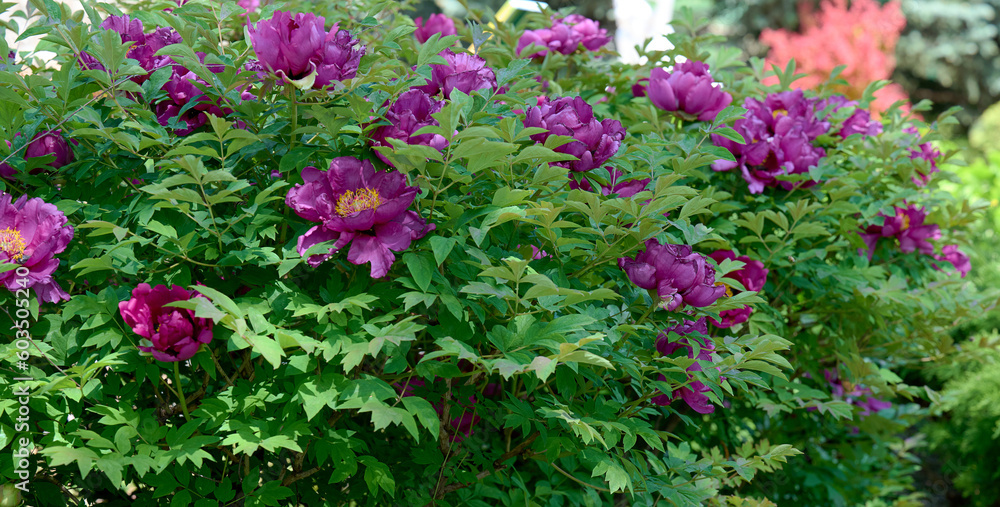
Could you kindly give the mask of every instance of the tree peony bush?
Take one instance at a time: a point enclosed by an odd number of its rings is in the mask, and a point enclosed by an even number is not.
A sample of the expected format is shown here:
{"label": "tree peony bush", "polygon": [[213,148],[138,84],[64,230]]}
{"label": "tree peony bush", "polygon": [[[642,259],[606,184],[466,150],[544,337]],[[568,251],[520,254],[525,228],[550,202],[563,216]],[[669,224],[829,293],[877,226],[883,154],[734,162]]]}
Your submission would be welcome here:
{"label": "tree peony bush", "polygon": [[[641,67],[616,62],[597,23],[569,13],[542,13],[517,24],[499,23],[488,40],[476,24],[453,31],[441,17],[413,23],[400,2],[288,3],[247,10],[236,4],[192,0],[126,13],[102,4],[55,8],[29,28],[56,57],[20,52],[0,74],[0,148],[10,176],[0,181],[0,329],[11,329],[11,340],[0,343],[10,373],[0,377],[3,405],[1,474],[29,505],[644,505],[825,505],[899,500],[908,493],[912,454],[900,434],[926,414],[937,393],[903,381],[905,372],[952,348],[947,328],[993,303],[959,275],[978,268],[960,253],[974,210],[937,187],[952,155],[918,147],[934,140],[935,129],[891,111],[873,125],[863,101],[788,89],[792,69],[773,84],[682,16],[664,62]],[[546,56],[534,60],[518,41],[529,31],[549,31]],[[648,96],[633,96],[632,87],[651,77]]]}

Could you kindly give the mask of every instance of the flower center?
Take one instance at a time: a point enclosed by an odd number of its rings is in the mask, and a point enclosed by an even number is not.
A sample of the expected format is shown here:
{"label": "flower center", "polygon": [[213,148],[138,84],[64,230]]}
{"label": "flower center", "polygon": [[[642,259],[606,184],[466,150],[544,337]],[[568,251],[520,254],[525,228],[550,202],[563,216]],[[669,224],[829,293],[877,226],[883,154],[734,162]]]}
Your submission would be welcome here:
{"label": "flower center", "polygon": [[778,109],[774,109],[772,112],[772,117],[776,119],[779,114],[782,114],[787,116],[788,113],[786,109],[782,109],[780,108]]}
{"label": "flower center", "polygon": [[0,251],[6,253],[12,262],[18,262],[23,258],[26,247],[27,246],[21,234],[17,229],[6,228],[0,231]]}
{"label": "flower center", "polygon": [[908,215],[904,215],[902,218],[902,222],[901,229],[903,230],[907,230],[910,226],[911,219]]}
{"label": "flower center", "polygon": [[720,281],[718,281],[714,284],[717,286],[721,286],[725,287],[725,297],[732,297],[733,293],[731,287],[724,283]]}
{"label": "flower center", "polygon": [[374,210],[385,202],[381,197],[377,190],[369,188],[362,188],[355,191],[349,190],[340,196],[336,204],[335,210],[338,215],[345,217],[358,213],[365,210]]}

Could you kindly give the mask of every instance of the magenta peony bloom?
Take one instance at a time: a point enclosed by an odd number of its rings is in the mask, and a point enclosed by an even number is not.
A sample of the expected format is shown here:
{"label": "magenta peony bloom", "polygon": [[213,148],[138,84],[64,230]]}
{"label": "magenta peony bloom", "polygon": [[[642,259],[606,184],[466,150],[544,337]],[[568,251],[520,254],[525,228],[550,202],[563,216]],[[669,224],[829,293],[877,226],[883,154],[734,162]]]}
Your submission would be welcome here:
{"label": "magenta peony bloom", "polygon": [[[551,17],[552,24],[550,28],[525,31],[520,38],[516,50],[519,57],[526,58],[540,58],[552,51],[568,55],[577,51],[581,44],[588,51],[596,51],[612,40],[607,34],[607,30],[600,28],[598,23],[581,15],[574,14],[563,18],[556,16]],[[530,45],[540,46],[545,48],[535,53],[523,56],[522,51]]]}
{"label": "magenta peony bloom", "polygon": [[916,250],[923,254],[932,255],[935,249],[928,239],[938,239],[940,235],[939,225],[933,224],[925,225],[924,222],[927,215],[923,207],[918,207],[910,204],[905,208],[895,207],[895,216],[889,217],[879,212],[879,216],[885,217],[883,225],[870,225],[859,234],[865,242],[867,246],[869,260],[871,260],[878,239],[894,237],[898,240],[901,252],[908,253]]}
{"label": "magenta peony bloom", "polygon": [[33,289],[39,302],[55,303],[61,300],[69,300],[69,296],[52,277],[61,262],[54,257],[65,250],[74,234],[74,228],[68,225],[66,216],[52,204],[46,203],[40,198],[29,198],[24,194],[14,202],[10,194],[0,192],[0,263],[11,263],[28,268],[28,276],[18,276],[15,269],[0,273],[0,281],[8,290]]}
{"label": "magenta peony bloom", "polygon": [[[713,121],[720,111],[731,105],[732,98],[730,94],[715,86],[706,64],[698,61],[685,61],[674,66],[673,72],[668,72],[661,68],[653,68],[645,90],[639,90],[648,96],[655,106],[666,111],[676,111],[681,112],[700,121]],[[634,94],[638,90],[632,89]]]}
{"label": "magenta peony bloom", "polygon": [[[851,384],[840,379],[837,370],[833,369],[825,369],[823,373],[829,385],[833,398],[845,401],[862,409],[860,413],[860,417],[865,417],[877,412],[891,407],[893,403],[873,398],[871,389],[864,386]],[[816,410],[813,406],[809,410]]]}
{"label": "magenta peony bloom", "polygon": [[816,166],[825,155],[825,150],[812,144],[815,139],[829,130],[829,123],[816,117],[815,100],[805,98],[801,89],[768,95],[764,102],[751,97],[746,98],[743,107],[748,110],[747,116],[735,122],[734,129],[742,135],[747,143],[742,145],[717,135],[712,134],[713,144],[730,150],[737,162],[721,160],[712,164],[714,171],[726,171],[739,167],[753,194],[761,193],[765,187],[781,187],[787,190],[811,186],[817,182],[806,181],[796,184],[775,179],[780,175],[807,174],[810,167]]}
{"label": "magenta peony bloom", "polygon": [[25,158],[29,158],[40,157],[48,155],[54,155],[56,159],[48,164],[52,168],[57,169],[73,162],[75,159],[73,152],[69,144],[63,137],[60,130],[48,131],[36,135],[33,140],[29,142],[25,150]]}
{"label": "magenta peony bloom", "polygon": [[[182,42],[181,36],[172,28],[161,27],[149,34],[145,34],[142,21],[125,16],[110,16],[102,22],[101,27],[107,30],[112,30],[119,33],[122,43],[133,43],[129,48],[126,54],[127,58],[134,59],[148,73],[144,75],[132,76],[131,80],[140,84],[146,81],[151,73],[156,70],[172,63],[172,59],[168,56],[156,56],[157,51],[167,46]],[[80,56],[80,65],[85,69],[107,70],[91,55],[83,51]]]}
{"label": "magenta peony bloom", "polygon": [[248,15],[252,11],[257,10],[260,6],[260,0],[238,0],[237,5],[241,7],[246,11],[245,15]]}
{"label": "magenta peony bloom", "polygon": [[[925,186],[930,179],[930,175],[939,171],[936,161],[943,154],[929,142],[919,144],[910,149],[910,158],[925,160],[929,166],[929,170],[926,174],[919,168],[915,171],[915,175],[911,180],[918,186]],[[913,135],[914,139],[919,141],[919,132],[914,126],[903,129],[903,133],[908,133]]]}
{"label": "magenta peony bloom", "polygon": [[365,45],[359,45],[359,40],[353,38],[348,30],[339,29],[339,25],[335,23],[333,27],[327,35],[324,44],[321,61],[318,62],[317,75],[313,88],[321,88],[329,85],[334,81],[342,81],[355,78],[360,64],[360,60],[365,51]]}
{"label": "magenta peony bloom", "polygon": [[[749,291],[760,292],[763,288],[769,270],[765,268],[762,262],[751,259],[747,256],[737,256],[730,250],[718,250],[708,256],[719,263],[726,259],[744,262],[746,266],[736,271],[730,272],[727,276],[738,281]],[[753,310],[748,304],[740,308],[720,312],[721,322],[711,318],[712,325],[722,328],[728,328],[747,321]],[[726,285],[726,295],[730,297],[741,292]]]}
{"label": "magenta peony bloom", "polygon": [[[645,190],[651,179],[647,178],[639,179],[623,180],[625,175],[621,172],[609,166],[604,167],[608,172],[610,176],[609,185],[602,185],[601,190],[602,195],[609,196],[615,194],[619,197],[624,198],[629,198]],[[594,191],[590,182],[585,177],[578,180],[571,177],[569,185],[570,189],[580,189],[588,191]]]}
{"label": "magenta peony bloom", "polygon": [[395,259],[393,252],[406,250],[412,241],[419,239],[436,227],[432,224],[428,224],[415,212],[407,209],[419,193],[419,187],[407,186],[405,176],[397,171],[377,172],[369,161],[361,161],[352,157],[338,157],[331,162],[329,170],[321,171],[313,167],[306,167],[302,173],[304,183],[291,189],[286,198],[286,204],[307,220],[319,223],[299,238],[297,250],[301,256],[312,246],[327,241],[335,241],[328,254],[312,255],[307,262],[316,267],[346,245],[352,244],[346,259],[356,265],[371,263],[371,276],[378,279],[385,276]]}
{"label": "magenta peony bloom", "polygon": [[564,97],[533,107],[528,107],[524,123],[525,127],[536,127],[545,128],[549,132],[532,135],[531,139],[537,143],[543,143],[550,135],[564,135],[573,137],[575,141],[560,146],[554,151],[576,156],[580,160],[557,162],[551,164],[579,172],[589,171],[602,165],[616,154],[626,133],[619,121],[610,119],[599,121],[594,117],[592,108],[580,97]]}
{"label": "magenta peony bloom", "polygon": [[[934,255],[935,259],[951,263],[961,275],[964,278],[971,269],[971,263],[969,257],[959,249],[957,245],[947,245],[942,248],[942,255]],[[935,269],[940,269],[937,264],[933,264]]]}
{"label": "magenta peony bloom", "polygon": [[353,78],[356,74],[365,46],[355,47],[358,43],[346,30],[340,30],[336,22],[328,34],[324,26],[325,18],[308,13],[293,14],[277,10],[271,20],[262,20],[248,30],[252,44],[261,63],[272,72],[287,81],[304,79],[312,73],[317,72],[313,88],[321,88],[335,81]]}
{"label": "magenta peony bloom", "polygon": [[618,260],[619,267],[625,271],[631,281],[641,288],[656,292],[660,308],[673,311],[685,304],[697,307],[709,306],[726,293],[726,287],[716,283],[714,267],[706,261],[704,256],[693,252],[690,246],[684,245],[660,244],[656,239],[648,239],[646,243],[646,249],[638,253],[634,259],[622,258]]}
{"label": "magenta peony bloom", "polygon": [[449,50],[444,50],[439,54],[447,61],[447,65],[431,64],[432,75],[430,81],[425,85],[413,87],[430,95],[442,93],[445,98],[449,98],[452,90],[457,89],[466,94],[471,94],[474,90],[487,89],[497,89],[497,83],[494,71],[487,66],[485,60],[477,55],[466,52],[456,54]]}
{"label": "magenta peony bloom", "polygon": [[844,121],[840,128],[835,134],[842,138],[846,138],[854,134],[861,134],[862,137],[871,136],[876,136],[882,133],[883,128],[881,123],[872,119],[869,111],[859,107],[856,101],[849,100],[845,97],[841,95],[834,95],[828,98],[818,101],[816,105],[816,112],[824,111],[830,108],[826,119],[831,120],[830,115],[839,110],[846,107],[854,109],[853,113]]}
{"label": "magenta peony bloom", "polygon": [[[708,332],[705,317],[694,321],[686,320],[668,329],[659,335],[657,341],[657,349],[663,356],[668,356],[681,349],[686,349],[689,358],[701,361],[711,361],[711,355],[714,349],[714,344],[709,338],[696,338],[688,335],[696,332],[707,336]],[[702,414],[708,414],[714,412],[715,408],[706,394],[711,390],[700,381],[692,380],[688,385],[677,389],[669,395],[664,394],[650,399],[654,403],[661,406],[669,405],[673,400],[682,399],[695,411]],[[674,332],[682,336],[681,340],[677,342],[669,342],[668,332]],[[696,362],[687,368],[687,371],[702,371],[702,365]],[[692,342],[697,342],[700,351],[696,356]],[[660,375],[660,380],[666,380],[665,376]],[[689,374],[689,380],[693,378]]]}
{"label": "magenta peony bloom", "polygon": [[437,13],[429,16],[425,23],[422,17],[418,17],[414,21],[417,28],[413,33],[414,37],[421,43],[426,42],[433,34],[438,33],[443,37],[451,35],[458,35],[454,21],[449,17],[441,13]]}
{"label": "magenta peony bloom", "polygon": [[[411,89],[401,94],[385,113],[385,117],[391,124],[380,126],[371,133],[371,146],[393,146],[386,140],[393,137],[409,144],[429,146],[438,150],[443,150],[448,144],[447,140],[439,134],[425,134],[413,135],[416,131],[426,126],[439,124],[430,114],[439,112],[444,105],[443,101],[436,100],[426,93],[417,89]],[[391,166],[393,165],[384,155],[376,151],[376,155],[383,161]]]}
{"label": "magenta peony bloom", "polygon": [[209,343],[212,338],[213,320],[195,317],[193,310],[163,306],[169,303],[188,300],[194,297],[203,297],[196,292],[189,291],[178,285],[169,288],[163,284],[152,287],[146,283],[141,283],[133,290],[131,300],[119,302],[119,309],[124,322],[137,334],[150,341],[152,346],[137,346],[140,351],[151,353],[156,360],[167,362],[186,361],[196,354],[201,345]]}
{"label": "magenta peony bloom", "polygon": [[[160,124],[164,126],[169,126],[172,119],[177,117],[177,122],[185,127],[174,130],[178,135],[186,136],[209,121],[205,113],[209,113],[223,118],[233,112],[231,108],[221,106],[222,99],[213,100],[202,92],[202,87],[208,87],[208,83],[186,68],[180,65],[173,65],[171,77],[163,86],[163,90],[167,92],[167,98],[154,104],[153,109]],[[221,73],[224,69],[224,65],[210,64],[206,66],[212,73]],[[247,90],[243,89],[240,100],[252,100],[256,97]],[[199,59],[204,63],[206,55],[198,52]],[[194,105],[188,106],[189,102]]]}

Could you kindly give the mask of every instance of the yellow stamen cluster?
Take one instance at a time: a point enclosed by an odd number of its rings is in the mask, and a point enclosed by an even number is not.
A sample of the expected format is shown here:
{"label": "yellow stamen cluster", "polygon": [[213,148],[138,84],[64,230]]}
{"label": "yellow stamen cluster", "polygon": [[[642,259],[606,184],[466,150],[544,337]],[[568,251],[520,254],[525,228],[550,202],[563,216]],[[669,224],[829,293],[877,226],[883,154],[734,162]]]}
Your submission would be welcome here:
{"label": "yellow stamen cluster", "polygon": [[720,281],[716,281],[715,285],[717,286],[721,286],[725,287],[725,297],[732,297],[733,293],[731,287],[724,283]]}
{"label": "yellow stamen cluster", "polygon": [[787,110],[778,108],[780,109],[774,109],[772,112],[772,117],[775,118],[780,114],[786,115],[787,117],[788,112]]}
{"label": "yellow stamen cluster", "polygon": [[908,215],[904,215],[902,218],[902,222],[901,229],[903,230],[907,230],[910,226],[911,219]]}
{"label": "yellow stamen cluster", "polygon": [[385,202],[381,197],[377,190],[369,188],[362,188],[355,191],[350,190],[341,195],[337,201],[335,209],[336,213],[342,217],[346,217],[360,212],[366,210],[374,210]]}
{"label": "yellow stamen cluster", "polygon": [[17,229],[6,228],[0,231],[0,251],[6,253],[12,262],[18,263],[23,258],[26,247],[27,246],[21,234]]}

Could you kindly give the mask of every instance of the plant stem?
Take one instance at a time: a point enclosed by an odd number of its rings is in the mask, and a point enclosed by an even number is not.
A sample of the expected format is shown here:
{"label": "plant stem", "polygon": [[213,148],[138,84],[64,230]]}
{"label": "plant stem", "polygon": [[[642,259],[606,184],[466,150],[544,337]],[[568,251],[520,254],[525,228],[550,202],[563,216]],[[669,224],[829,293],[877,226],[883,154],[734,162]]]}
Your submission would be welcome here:
{"label": "plant stem", "polygon": [[298,125],[297,102],[297,92],[294,86],[288,86],[289,92],[289,97],[291,104],[292,121],[291,128],[291,139],[289,145],[289,152],[294,148],[296,139],[295,135]]}
{"label": "plant stem", "polygon": [[185,416],[186,420],[190,421],[191,419],[186,402],[186,399],[182,389],[181,382],[181,377],[179,367],[180,360],[176,362],[174,362],[174,370],[176,386],[176,390],[180,403],[183,412]]}

